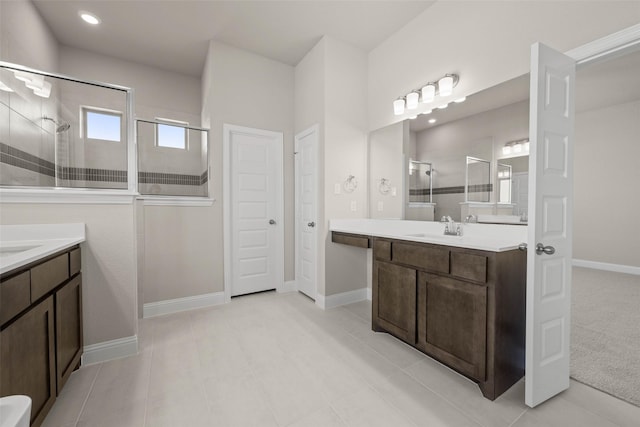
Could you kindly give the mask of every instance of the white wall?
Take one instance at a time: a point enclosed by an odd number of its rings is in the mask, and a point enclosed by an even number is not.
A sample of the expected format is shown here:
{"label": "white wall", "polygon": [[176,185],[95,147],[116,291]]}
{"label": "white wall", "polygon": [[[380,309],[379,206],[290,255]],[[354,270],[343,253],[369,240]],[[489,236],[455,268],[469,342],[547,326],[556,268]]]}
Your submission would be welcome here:
{"label": "white wall", "polygon": [[31,0],[16,0],[14,1],[0,1],[0,60],[26,66],[44,71],[55,72],[58,68],[58,43],[47,25],[36,10]]}
{"label": "white wall", "polygon": [[[335,218],[363,218],[366,214],[368,173],[367,164],[367,118],[366,106],[367,88],[366,84],[367,62],[365,52],[333,38],[325,36],[325,102],[324,177],[325,218],[329,220]],[[333,243],[329,232],[326,236],[325,292],[327,296],[359,289],[366,288],[366,250]],[[335,184],[342,184],[349,175],[354,175],[358,181],[358,188],[352,193],[333,194]],[[355,211],[351,209],[352,202],[357,206]]]}
{"label": "white wall", "polygon": [[284,179],[285,269],[285,281],[294,279],[294,212],[293,139],[294,71],[293,67],[217,42],[211,42],[202,80],[203,87],[209,90],[204,94],[203,113],[203,121],[209,121],[211,130],[211,171],[210,182],[211,196],[216,199],[208,217],[211,224],[208,228],[211,234],[203,262],[217,291],[223,290],[223,261],[222,184],[223,168],[227,167],[222,158],[223,127],[225,123],[280,132],[284,133]]}
{"label": "white wall", "polygon": [[640,192],[637,187],[640,182],[640,168],[638,164],[640,157],[640,101],[633,102],[576,113],[574,160],[574,258],[584,260],[640,267],[640,222],[636,218],[640,208]]}
{"label": "white wall", "polygon": [[461,80],[451,99],[471,94],[526,73],[529,69],[531,43],[540,41],[563,52],[637,23],[640,19],[640,2],[628,1],[551,1],[547,2],[533,1],[506,2],[502,1],[439,1],[370,52],[368,85],[369,103],[369,129],[373,130],[406,118],[393,115],[392,104],[393,100],[447,73],[458,72]]}
{"label": "white wall", "polygon": [[[321,296],[328,296],[366,287],[366,251],[356,248],[331,243],[331,236],[328,230],[329,220],[333,218],[358,218],[366,216],[367,186],[366,71],[366,53],[347,44],[329,37],[323,37],[295,68],[295,128],[298,133],[316,123],[320,126],[318,189],[319,194],[318,243],[318,291]],[[352,193],[334,194],[335,183],[341,186],[349,175],[354,175],[358,181],[358,188]],[[351,210],[351,202],[355,202],[356,210]]]}
{"label": "white wall", "polygon": [[[405,128],[410,125],[404,121],[370,132],[369,137],[370,189],[369,194],[369,217],[377,219],[387,218],[396,219],[404,219],[403,202],[405,165],[405,153],[403,153]],[[390,190],[387,194],[380,193],[380,182],[382,178],[389,180],[389,185],[396,188],[395,196]]]}

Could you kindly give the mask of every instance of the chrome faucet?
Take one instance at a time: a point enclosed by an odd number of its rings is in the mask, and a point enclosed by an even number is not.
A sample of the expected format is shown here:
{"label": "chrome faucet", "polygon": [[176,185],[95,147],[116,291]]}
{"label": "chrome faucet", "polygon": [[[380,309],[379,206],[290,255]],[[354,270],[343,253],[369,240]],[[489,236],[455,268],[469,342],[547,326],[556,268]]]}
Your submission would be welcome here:
{"label": "chrome faucet", "polygon": [[471,214],[465,218],[465,222],[468,223],[477,223],[477,217],[475,215]]}
{"label": "chrome faucet", "polygon": [[452,216],[443,216],[441,220],[441,222],[446,222],[444,232],[445,235],[461,236],[462,234],[462,225],[460,224],[456,225],[455,221],[450,217]]}

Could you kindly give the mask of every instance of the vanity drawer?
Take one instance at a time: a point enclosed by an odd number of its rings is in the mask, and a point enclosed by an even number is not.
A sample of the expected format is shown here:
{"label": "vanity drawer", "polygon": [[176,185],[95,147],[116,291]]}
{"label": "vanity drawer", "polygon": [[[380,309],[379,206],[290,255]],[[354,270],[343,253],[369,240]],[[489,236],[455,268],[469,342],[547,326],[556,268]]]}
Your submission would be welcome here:
{"label": "vanity drawer", "polygon": [[391,243],[390,241],[375,239],[373,245],[373,252],[374,256],[377,260],[386,261],[391,261]]}
{"label": "vanity drawer", "polygon": [[424,244],[416,245],[397,242],[393,242],[393,262],[395,262],[413,266],[419,269],[442,273],[449,273],[449,251],[447,248],[432,246]]}
{"label": "vanity drawer", "polygon": [[486,283],[487,279],[487,257],[483,255],[468,253],[465,252],[451,251],[451,275],[456,277],[470,280],[482,283]]}
{"label": "vanity drawer", "polygon": [[36,266],[31,269],[31,301],[34,302],[41,297],[49,292],[69,278],[69,263],[68,252]]}
{"label": "vanity drawer", "polygon": [[332,232],[332,242],[342,244],[364,248],[370,248],[370,238],[367,236],[346,233]]}
{"label": "vanity drawer", "polygon": [[26,271],[0,283],[0,325],[5,323],[30,305],[30,272]]}
{"label": "vanity drawer", "polygon": [[69,271],[70,269],[69,276],[71,277],[80,272],[81,270],[81,252],[79,247],[69,252]]}

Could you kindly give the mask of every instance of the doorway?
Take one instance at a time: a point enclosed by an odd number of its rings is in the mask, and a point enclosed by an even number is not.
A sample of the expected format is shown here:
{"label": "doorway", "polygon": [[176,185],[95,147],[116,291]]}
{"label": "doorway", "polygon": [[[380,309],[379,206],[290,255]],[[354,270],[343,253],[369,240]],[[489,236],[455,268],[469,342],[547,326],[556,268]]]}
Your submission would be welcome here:
{"label": "doorway", "polygon": [[296,218],[295,222],[296,248],[296,284],[299,291],[315,300],[317,295],[317,194],[317,163],[318,125],[313,126],[295,136],[295,194]]}
{"label": "doorway", "polygon": [[223,162],[225,166],[223,191],[224,225],[224,292],[227,303],[234,296],[274,289],[281,289],[284,285],[283,141],[283,133],[225,124],[223,128]]}

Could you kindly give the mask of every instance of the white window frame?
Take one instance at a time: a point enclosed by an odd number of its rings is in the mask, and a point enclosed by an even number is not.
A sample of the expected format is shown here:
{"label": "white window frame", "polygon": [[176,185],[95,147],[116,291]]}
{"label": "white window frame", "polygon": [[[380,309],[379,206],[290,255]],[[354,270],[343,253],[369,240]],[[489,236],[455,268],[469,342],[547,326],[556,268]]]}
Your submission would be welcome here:
{"label": "white window frame", "polygon": [[[81,105],[80,108],[81,138],[86,141],[92,141],[116,144],[125,142],[126,130],[124,124],[125,122],[124,117],[124,113],[121,111],[85,105]],[[117,116],[120,120],[120,139],[119,141],[91,138],[88,135],[87,114],[88,112],[107,115]]]}
{"label": "white window frame", "polygon": [[[172,119],[163,118],[159,117],[155,117],[155,121],[157,122],[154,127],[154,143],[155,147],[162,149],[175,149],[180,150],[189,151],[189,122]],[[159,142],[158,125],[165,125],[182,127],[184,130],[184,147],[173,147],[160,145]]]}

